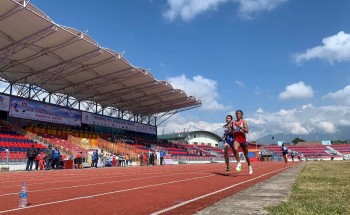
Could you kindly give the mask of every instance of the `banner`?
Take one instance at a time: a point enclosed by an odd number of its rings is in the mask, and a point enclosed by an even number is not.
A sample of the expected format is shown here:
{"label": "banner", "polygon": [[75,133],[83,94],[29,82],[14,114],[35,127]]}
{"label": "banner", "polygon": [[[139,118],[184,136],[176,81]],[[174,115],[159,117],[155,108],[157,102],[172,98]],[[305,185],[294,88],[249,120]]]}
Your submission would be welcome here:
{"label": "banner", "polygon": [[9,116],[33,120],[55,123],[59,124],[63,124],[75,126],[81,126],[81,112],[79,111],[69,109],[41,103],[17,98],[10,98],[10,105]]}
{"label": "banner", "polygon": [[82,112],[82,123],[109,127],[114,128],[132,131],[151,134],[156,134],[156,127],[154,126],[142,124],[138,123],[110,117],[106,116],[98,115],[86,112]]}
{"label": "banner", "polygon": [[1,95],[0,96],[0,110],[3,111],[9,111],[10,98],[9,96]]}
{"label": "banner", "polygon": [[331,145],[331,141],[329,140],[322,140],[321,143],[322,141],[322,145]]}

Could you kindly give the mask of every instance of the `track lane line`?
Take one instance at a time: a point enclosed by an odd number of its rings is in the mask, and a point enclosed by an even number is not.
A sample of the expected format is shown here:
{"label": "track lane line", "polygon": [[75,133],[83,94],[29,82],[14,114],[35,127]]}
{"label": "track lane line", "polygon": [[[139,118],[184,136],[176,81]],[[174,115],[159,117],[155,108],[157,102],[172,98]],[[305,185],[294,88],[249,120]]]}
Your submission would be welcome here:
{"label": "track lane line", "polygon": [[210,193],[194,198],[178,204],[150,214],[151,215],[158,215],[169,211],[185,205],[198,200],[205,198],[218,193],[228,190],[232,188],[248,182],[255,180],[270,174],[286,169],[284,168],[276,170],[266,173],[257,177],[241,182],[227,187]]}
{"label": "track lane line", "polygon": [[16,211],[39,207],[49,205],[67,202],[79,200],[83,199],[87,199],[96,197],[108,195],[113,194],[130,191],[159,186],[173,184],[181,182],[189,181],[194,180],[211,177],[213,177],[216,175],[211,174],[210,175],[192,178],[185,179],[174,181],[163,183],[156,184],[150,185],[121,190],[114,191],[97,194],[92,195],[84,196],[73,198],[62,200],[51,202],[39,204],[38,205],[28,206],[24,208],[17,208],[6,210],[0,211],[0,214]]}

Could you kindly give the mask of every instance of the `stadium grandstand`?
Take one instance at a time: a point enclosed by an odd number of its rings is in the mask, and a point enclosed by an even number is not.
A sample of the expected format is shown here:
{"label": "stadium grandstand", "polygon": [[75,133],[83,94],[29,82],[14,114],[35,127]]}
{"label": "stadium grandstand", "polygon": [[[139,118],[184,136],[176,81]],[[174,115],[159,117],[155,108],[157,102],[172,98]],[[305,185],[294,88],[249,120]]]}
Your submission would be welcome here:
{"label": "stadium grandstand", "polygon": [[[288,148],[289,154],[289,158],[293,152],[293,155],[300,160],[337,160],[350,159],[350,144],[331,144],[331,141],[324,141],[320,142],[300,142],[295,145],[286,143]],[[281,156],[282,152],[280,145],[266,145],[261,147],[262,160],[282,160]]]}
{"label": "stadium grandstand", "polygon": [[[169,134],[158,135],[158,140],[165,141],[169,143],[171,148],[167,149],[168,153],[175,155],[190,156],[194,156],[199,155],[199,156],[215,158],[216,161],[223,161],[222,159],[224,155],[223,144],[223,139],[216,134],[208,131],[193,131],[189,132],[185,132]],[[260,144],[253,143],[249,143],[249,155],[252,159],[252,161],[257,161],[258,159]],[[239,148],[239,152],[242,156],[243,159],[243,153],[241,148]],[[234,159],[233,154],[230,154],[231,158]],[[197,158],[193,158],[194,160]]]}
{"label": "stadium grandstand", "polygon": [[105,150],[111,153],[133,153],[136,160],[138,154],[150,150],[151,144],[156,143],[157,131],[157,126],[176,113],[201,106],[201,102],[192,96],[188,96],[184,91],[174,88],[166,81],[158,80],[147,70],[139,67],[133,66],[122,54],[101,46],[86,33],[78,30],[55,23],[50,17],[26,0],[6,0],[1,2],[0,11],[0,115],[1,121],[0,140],[1,162],[5,157],[11,161],[20,160],[29,146],[27,142],[35,144],[35,148],[45,149],[49,146],[58,146],[64,154],[71,157],[80,152],[87,154],[96,148]]}

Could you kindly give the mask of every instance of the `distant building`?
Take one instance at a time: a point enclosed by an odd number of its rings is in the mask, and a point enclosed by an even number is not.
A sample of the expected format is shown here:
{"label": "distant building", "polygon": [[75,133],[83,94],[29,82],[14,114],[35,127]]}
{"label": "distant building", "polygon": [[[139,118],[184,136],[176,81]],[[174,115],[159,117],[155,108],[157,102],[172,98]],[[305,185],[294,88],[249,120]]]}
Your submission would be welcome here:
{"label": "distant building", "polygon": [[219,146],[219,142],[223,141],[222,137],[221,137],[214,133],[206,131],[195,131],[191,132],[175,133],[172,134],[158,135],[158,140],[167,140],[170,142],[177,143],[181,143],[197,145],[208,145],[213,147],[217,147]]}

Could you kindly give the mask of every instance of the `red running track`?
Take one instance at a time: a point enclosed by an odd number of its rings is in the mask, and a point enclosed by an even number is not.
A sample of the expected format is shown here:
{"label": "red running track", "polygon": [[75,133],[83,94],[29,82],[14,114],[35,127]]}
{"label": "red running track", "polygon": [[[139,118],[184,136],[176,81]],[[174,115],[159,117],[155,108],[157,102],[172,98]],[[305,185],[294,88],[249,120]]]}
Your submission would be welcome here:
{"label": "red running track", "polygon": [[[203,164],[169,165],[149,167],[111,168],[28,172],[12,172],[0,174],[0,214],[58,214],[62,215],[75,214],[93,215],[104,214],[192,214],[224,198],[232,195],[255,184],[265,180],[285,170],[291,166],[286,167],[283,162],[253,162],[254,174],[248,175],[247,164],[243,163],[242,172],[238,173],[232,170],[228,175],[225,170],[225,164]],[[23,209],[18,208],[19,200],[19,193],[22,181],[27,182],[28,192],[28,207]],[[234,163],[230,166],[234,170]]]}

